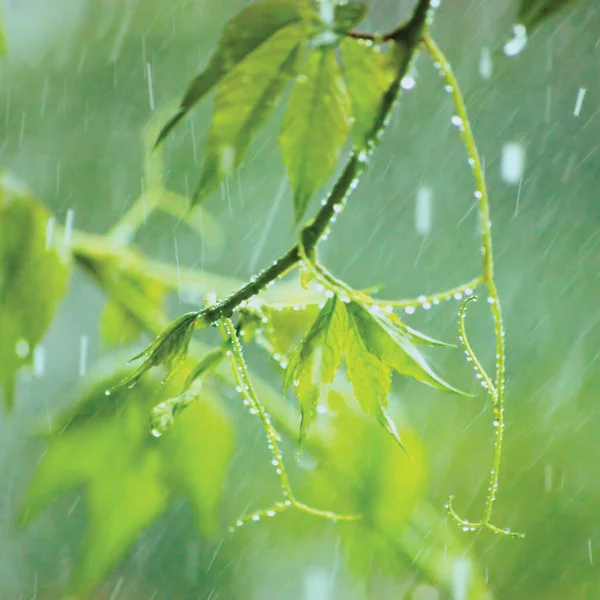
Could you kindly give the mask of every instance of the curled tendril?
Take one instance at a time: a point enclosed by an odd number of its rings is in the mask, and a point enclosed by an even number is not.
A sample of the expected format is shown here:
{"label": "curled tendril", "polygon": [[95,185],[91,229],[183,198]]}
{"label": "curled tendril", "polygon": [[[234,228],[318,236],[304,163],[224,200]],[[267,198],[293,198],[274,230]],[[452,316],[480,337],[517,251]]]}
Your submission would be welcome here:
{"label": "curled tendril", "polygon": [[333,521],[342,520],[346,521],[359,519],[361,515],[344,515],[311,507],[297,500],[292,491],[288,474],[283,460],[283,456],[279,446],[279,437],[278,433],[272,424],[271,419],[258,397],[250,379],[248,370],[243,356],[242,349],[235,327],[230,319],[225,318],[220,321],[221,331],[224,341],[229,344],[229,356],[235,378],[240,392],[251,413],[260,419],[266,435],[268,446],[272,456],[272,462],[278,476],[281,491],[285,500],[274,504],[269,507],[242,516],[229,530],[233,531],[246,523],[258,521],[264,517],[271,517],[291,507],[306,513]]}

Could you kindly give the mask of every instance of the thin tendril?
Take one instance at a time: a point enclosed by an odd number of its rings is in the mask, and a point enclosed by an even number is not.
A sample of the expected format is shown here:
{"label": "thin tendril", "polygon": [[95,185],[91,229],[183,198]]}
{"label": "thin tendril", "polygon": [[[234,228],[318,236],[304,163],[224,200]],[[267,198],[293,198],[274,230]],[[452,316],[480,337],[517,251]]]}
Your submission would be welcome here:
{"label": "thin tendril", "polygon": [[230,529],[230,532],[250,521],[257,521],[264,517],[271,517],[291,507],[312,515],[335,521],[340,520],[358,520],[360,515],[344,515],[314,508],[299,501],[295,498],[292,492],[289,479],[278,442],[279,436],[271,422],[270,417],[261,403],[251,382],[246,364],[242,352],[242,348],[234,326],[230,319],[225,318],[220,321],[221,332],[224,339],[229,342],[230,348],[229,357],[238,388],[250,410],[251,414],[257,415],[261,421],[267,438],[267,443],[272,455],[272,463],[276,470],[284,500],[266,508],[242,516]]}
{"label": "thin tendril", "polygon": [[483,515],[480,522],[472,523],[458,517],[452,506],[452,498],[448,505],[449,514],[463,527],[479,529],[486,528],[495,532],[520,537],[524,535],[499,528],[490,523],[499,483],[504,424],[504,412],[503,408],[505,377],[505,336],[499,297],[494,278],[490,211],[487,188],[485,182],[484,172],[469,121],[464,101],[458,83],[446,58],[431,38],[425,34],[423,41],[436,67],[444,77],[451,93],[456,113],[451,122],[458,128],[468,156],[468,161],[472,169],[476,188],[475,196],[478,201],[479,214],[481,223],[482,277],[488,292],[488,301],[494,322],[496,354],[496,369],[494,385],[487,388],[494,404],[494,423],[495,430],[493,468],[490,473],[488,492]]}

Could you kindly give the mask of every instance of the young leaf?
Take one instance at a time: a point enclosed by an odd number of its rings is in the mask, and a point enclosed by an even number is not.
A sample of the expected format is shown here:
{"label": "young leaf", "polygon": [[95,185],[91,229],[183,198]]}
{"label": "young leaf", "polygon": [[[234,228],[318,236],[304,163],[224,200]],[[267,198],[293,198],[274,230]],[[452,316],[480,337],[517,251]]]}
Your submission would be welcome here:
{"label": "young leaf", "polygon": [[419,338],[415,336],[413,330],[405,330],[399,318],[393,318],[375,307],[366,307],[356,302],[351,302],[346,306],[349,316],[349,320],[354,326],[357,333],[363,341],[365,348],[377,357],[390,368],[405,376],[425,383],[439,389],[465,395],[452,386],[435,373],[415,344]]}
{"label": "young leaf", "polygon": [[304,43],[304,29],[302,25],[290,25],[279,31],[237,65],[224,79],[219,88],[215,101],[211,124],[206,145],[206,156],[198,189],[192,201],[193,206],[198,203],[211,192],[240,165],[245,156],[250,143],[260,128],[272,113],[287,83],[294,74]]}
{"label": "young leaf", "polygon": [[141,378],[143,374],[153,367],[162,365],[166,366],[170,374],[175,367],[185,359],[194,330],[198,312],[189,312],[178,318],[143,351],[131,359],[131,361],[144,358],[143,362],[135,371],[119,384],[119,388],[132,386]]}
{"label": "young leaf", "polygon": [[328,384],[332,382],[342,360],[345,344],[347,325],[346,311],[342,302],[335,297],[328,300],[305,337],[292,355],[285,374],[284,389],[288,388],[290,381],[294,382],[295,390],[300,403],[301,421],[299,438],[302,445],[309,425],[315,417],[320,394],[321,384]]}
{"label": "young leaf", "polygon": [[334,30],[339,33],[344,33],[364,20],[369,9],[369,5],[367,3],[357,2],[352,2],[344,4],[336,4],[334,11]]}
{"label": "young leaf", "polygon": [[376,120],[379,113],[384,95],[389,89],[395,77],[395,70],[392,63],[381,51],[378,47],[364,40],[349,38],[345,38],[341,41],[342,67],[344,77],[351,99],[354,122],[352,133],[355,145],[362,147],[365,143],[376,124]]}
{"label": "young leaf", "polygon": [[159,145],[184,116],[217,84],[246,57],[277,32],[287,26],[302,21],[303,17],[302,4],[294,0],[265,0],[244,9],[231,19],[225,26],[216,50],[205,69],[190,82],[176,113],[161,130],[154,145]]}
{"label": "young leaf", "polygon": [[4,175],[0,182],[0,385],[7,408],[11,408],[14,402],[14,393],[16,374],[20,368],[31,363],[35,346],[40,342],[51,323],[59,301],[66,291],[68,267],[51,242],[46,239],[49,215],[45,208],[30,196],[28,192],[12,185]]}
{"label": "young leaf", "polygon": [[151,439],[148,427],[148,414],[151,406],[168,392],[156,379],[146,378],[133,390],[121,390],[107,397],[104,392],[121,377],[99,381],[85,393],[77,412],[70,411],[50,436],[48,449],[38,467],[21,511],[22,523],[27,525],[58,496],[71,489],[83,486],[88,519],[88,530],[70,586],[70,593],[85,598],[129,550],[143,529],[159,517],[172,502],[186,495],[193,506],[199,532],[203,535],[213,534],[216,528],[218,504],[232,448],[232,429],[227,419],[207,393],[203,392],[202,401],[196,403],[178,418],[169,434],[160,440]]}
{"label": "young leaf", "polygon": [[351,126],[350,101],[335,55],[334,48],[320,48],[312,51],[301,74],[296,81],[287,107],[279,138],[283,157],[294,192],[294,209],[296,222],[300,221],[314,192],[329,179],[334,170]]}
{"label": "young leaf", "polygon": [[544,22],[544,21],[574,2],[574,0],[521,0],[517,19],[519,23],[525,25],[528,34]]}

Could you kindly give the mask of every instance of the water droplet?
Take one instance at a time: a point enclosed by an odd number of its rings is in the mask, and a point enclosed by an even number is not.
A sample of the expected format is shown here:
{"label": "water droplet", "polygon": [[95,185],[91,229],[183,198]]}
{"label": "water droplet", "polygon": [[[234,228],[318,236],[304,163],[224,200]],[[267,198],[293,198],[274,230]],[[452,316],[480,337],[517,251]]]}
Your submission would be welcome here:
{"label": "water droplet", "polygon": [[404,310],[405,310],[405,313],[410,315],[415,313],[415,307],[413,306],[406,306]]}
{"label": "water droplet", "polygon": [[511,57],[518,55],[525,47],[527,43],[527,32],[526,27],[522,24],[517,24],[513,26],[513,38],[504,45],[503,51],[506,57]]}
{"label": "water droplet", "polygon": [[15,351],[18,357],[24,359],[29,355],[30,347],[29,343],[24,339],[19,339],[16,344]]}
{"label": "water droplet", "polygon": [[274,517],[276,514],[277,513],[273,510],[268,510],[266,513],[267,516],[270,517]]}
{"label": "water droplet", "polygon": [[161,437],[162,433],[161,431],[155,428],[154,427],[151,431],[151,434],[156,438],[157,438]]}
{"label": "water droplet", "polygon": [[111,395],[111,391],[107,389],[106,391],[105,389],[105,396],[109,396]]}
{"label": "water droplet", "polygon": [[504,145],[502,149],[501,164],[501,176],[504,182],[510,185],[515,185],[519,183],[523,177],[525,165],[525,148],[521,143],[515,142],[509,142]]}
{"label": "water droplet", "polygon": [[254,520],[255,522],[260,520],[260,516],[258,514],[254,514],[254,516],[253,514],[251,518],[253,522]]}
{"label": "water droplet", "polygon": [[415,86],[416,82],[414,78],[410,75],[406,75],[401,81],[401,86],[403,90],[407,91],[412,90]]}
{"label": "water droplet", "polygon": [[462,130],[464,128],[464,124],[462,119],[459,115],[454,115],[451,117],[451,121],[452,125]]}
{"label": "water droplet", "polygon": [[487,299],[487,301],[489,304],[493,304],[495,303],[495,299],[493,297],[489,296]]}

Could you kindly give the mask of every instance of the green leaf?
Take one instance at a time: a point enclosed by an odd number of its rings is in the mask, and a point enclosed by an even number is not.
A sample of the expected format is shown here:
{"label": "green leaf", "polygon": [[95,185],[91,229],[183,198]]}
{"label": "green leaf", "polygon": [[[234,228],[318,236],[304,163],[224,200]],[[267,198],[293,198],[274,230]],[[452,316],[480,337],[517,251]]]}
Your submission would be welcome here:
{"label": "green leaf", "polygon": [[[137,340],[142,332],[135,315],[123,308],[117,301],[109,299],[102,314],[100,324],[100,333],[103,340],[109,347],[124,344],[129,344]],[[145,312],[155,311],[162,308],[166,291],[165,287],[156,279],[142,277],[123,271],[117,270],[113,275],[122,289],[124,296],[136,298],[135,306],[146,305]]]}
{"label": "green leaf", "polygon": [[46,233],[50,216],[47,210],[30,195],[28,191],[12,184],[5,174],[0,181],[0,383],[6,407],[11,408],[14,403],[16,374],[23,366],[31,364],[34,350],[43,337],[52,321],[59,301],[67,290],[68,266],[53,244],[46,248]]}
{"label": "green leaf", "polygon": [[296,81],[286,111],[279,138],[283,158],[294,193],[294,209],[296,222],[300,221],[314,192],[327,181],[334,171],[351,126],[350,101],[333,48],[320,48],[312,51],[301,74]]}
{"label": "green leaf", "polygon": [[415,343],[416,339],[414,330],[405,330],[402,323],[398,317],[391,317],[383,311],[374,306],[368,308],[356,302],[352,302],[346,306],[350,317],[361,337],[367,350],[376,356],[388,366],[404,376],[423,382],[436,388],[464,395],[461,391],[455,388],[441,378],[431,367],[424,356],[419,350]]}
{"label": "green leaf", "polygon": [[342,360],[345,345],[347,326],[346,312],[342,302],[333,296],[325,305],[305,337],[292,355],[285,374],[284,391],[293,380],[296,393],[300,403],[301,419],[299,438],[302,444],[309,426],[315,417],[322,384],[328,384],[332,382]]}
{"label": "green leaf", "polygon": [[119,384],[118,388],[132,386],[152,367],[165,365],[171,376],[174,371],[186,358],[188,349],[195,327],[198,316],[198,312],[190,312],[183,315],[170,324],[166,330],[162,333],[141,353],[133,357],[130,361],[145,358],[141,365]]}
{"label": "green leaf", "polygon": [[573,3],[575,0],[521,0],[517,18],[519,23],[524,25],[529,33],[542,24],[544,21]]}
{"label": "green leaf", "polygon": [[300,24],[288,26],[278,31],[240,62],[223,80],[217,93],[205,151],[206,156],[198,189],[192,201],[194,206],[210,193],[242,163],[250,143],[260,128],[272,113],[287,83],[295,73],[305,43],[305,28]]}
{"label": "green leaf", "polygon": [[150,408],[166,391],[156,379],[143,380],[134,390],[121,390],[107,397],[104,391],[119,379],[114,377],[96,383],[84,395],[79,407],[63,419],[50,437],[48,450],[39,465],[21,511],[23,524],[27,525],[58,496],[66,491],[83,485],[88,524],[86,536],[71,583],[71,593],[85,596],[95,587],[130,549],[142,530],[159,517],[172,502],[185,495],[193,506],[199,532],[203,535],[212,535],[216,528],[218,504],[232,448],[232,429],[226,417],[207,393],[179,418],[167,436],[158,440],[151,438],[148,428],[148,415]]}
{"label": "green leaf", "polygon": [[339,33],[344,33],[355,26],[362,21],[363,21],[367,14],[370,6],[366,3],[358,2],[352,2],[345,4],[339,4],[335,6],[334,13],[334,30]]}
{"label": "green leaf", "polygon": [[355,145],[363,147],[375,127],[384,96],[394,81],[395,73],[394,65],[381,51],[378,47],[367,41],[351,38],[345,38],[341,41],[342,65],[344,77],[351,99],[354,122],[352,133]]}
{"label": "green leaf", "polygon": [[216,50],[205,69],[191,81],[181,101],[179,109],[161,130],[154,145],[159,145],[184,116],[216,85],[245,58],[280,30],[289,25],[303,21],[303,5],[295,0],[266,0],[247,7],[231,19],[225,26]]}

